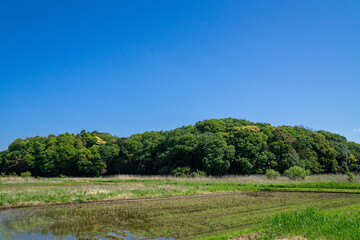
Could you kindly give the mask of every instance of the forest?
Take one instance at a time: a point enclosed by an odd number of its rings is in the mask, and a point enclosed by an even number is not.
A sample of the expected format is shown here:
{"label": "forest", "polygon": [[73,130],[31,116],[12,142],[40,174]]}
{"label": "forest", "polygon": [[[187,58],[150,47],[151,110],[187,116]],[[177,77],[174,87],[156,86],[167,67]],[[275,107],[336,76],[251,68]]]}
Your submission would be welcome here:
{"label": "forest", "polygon": [[219,176],[230,175],[264,174],[267,169],[273,169],[281,173],[293,166],[299,166],[309,171],[313,174],[330,173],[344,173],[348,171],[359,173],[360,169],[360,144],[353,142],[348,142],[346,138],[338,134],[322,131],[317,131],[299,126],[281,126],[275,127],[265,123],[255,123],[243,119],[226,118],[222,119],[211,119],[198,122],[194,125],[185,126],[168,131],[151,131],[132,135],[126,138],[96,131],[88,132],[84,130],[77,134],[68,133],[57,135],[28,137],[24,139],[17,139],[10,144],[7,150],[0,152],[0,172],[4,174],[18,174],[29,171],[33,176],[93,176],[123,174],[150,175],[175,175],[181,173]]}

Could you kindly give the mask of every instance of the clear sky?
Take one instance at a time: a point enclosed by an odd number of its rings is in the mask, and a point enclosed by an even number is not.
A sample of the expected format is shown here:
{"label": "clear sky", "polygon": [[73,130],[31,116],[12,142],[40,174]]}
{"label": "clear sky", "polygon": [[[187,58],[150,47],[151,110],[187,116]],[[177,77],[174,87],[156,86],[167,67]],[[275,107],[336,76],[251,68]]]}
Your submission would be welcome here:
{"label": "clear sky", "polygon": [[153,130],[168,130],[205,119],[231,117],[269,123],[273,125],[302,125],[319,130],[325,130],[341,134],[353,141],[360,142],[360,0],[337,1],[325,0],[243,1],[239,0],[141,1],[93,1],[89,0],[29,1],[0,0],[0,150],[4,150],[14,139],[38,135],[42,136],[67,132],[76,133],[83,129],[109,132],[118,136],[128,136],[135,133]]}

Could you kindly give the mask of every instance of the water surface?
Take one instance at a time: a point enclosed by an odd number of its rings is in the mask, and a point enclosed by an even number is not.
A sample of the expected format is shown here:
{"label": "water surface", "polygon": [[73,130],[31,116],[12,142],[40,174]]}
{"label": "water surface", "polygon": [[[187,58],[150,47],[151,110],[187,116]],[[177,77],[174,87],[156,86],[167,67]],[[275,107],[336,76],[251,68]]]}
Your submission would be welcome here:
{"label": "water surface", "polygon": [[190,239],[201,236],[206,236],[236,231],[254,226],[263,219],[284,210],[293,210],[310,206],[328,209],[332,209],[360,203],[360,196],[355,194],[278,192],[238,192],[232,193],[207,194],[194,196],[183,196],[170,198],[141,200],[133,200],[95,203],[77,204],[39,208],[0,211],[0,236],[4,239],[35,239],[124,239],[128,240],[139,239]]}

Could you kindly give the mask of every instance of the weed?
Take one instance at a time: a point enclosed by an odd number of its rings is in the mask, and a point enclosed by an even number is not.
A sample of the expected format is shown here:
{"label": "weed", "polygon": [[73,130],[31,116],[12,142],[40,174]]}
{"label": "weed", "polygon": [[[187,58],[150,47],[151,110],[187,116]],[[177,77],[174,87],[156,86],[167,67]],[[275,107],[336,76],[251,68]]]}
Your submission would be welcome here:
{"label": "weed", "polygon": [[23,172],[19,175],[24,178],[28,178],[31,177],[31,174],[28,170],[27,172]]}
{"label": "weed", "polygon": [[272,169],[267,169],[266,172],[266,177],[269,179],[278,179],[278,178],[280,175],[280,173]]}
{"label": "weed", "polygon": [[295,167],[291,167],[284,172],[284,173],[289,179],[294,180],[305,180],[306,176],[307,176],[311,173],[309,171],[302,168],[298,166],[293,166]]}
{"label": "weed", "polygon": [[346,172],[347,177],[347,181],[349,182],[353,182],[354,180],[354,176],[349,170],[348,168]]}

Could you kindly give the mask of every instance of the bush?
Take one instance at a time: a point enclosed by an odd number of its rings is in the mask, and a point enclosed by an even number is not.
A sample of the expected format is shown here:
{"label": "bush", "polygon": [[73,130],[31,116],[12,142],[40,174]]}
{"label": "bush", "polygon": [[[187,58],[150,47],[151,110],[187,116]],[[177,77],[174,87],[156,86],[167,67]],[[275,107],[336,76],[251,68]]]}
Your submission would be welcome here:
{"label": "bush", "polygon": [[178,177],[187,177],[191,176],[191,171],[190,167],[177,167],[177,168],[172,170],[170,173],[172,175]]}
{"label": "bush", "polygon": [[31,177],[31,174],[28,170],[27,172],[23,172],[19,175],[24,178],[29,177]]}
{"label": "bush", "polygon": [[353,182],[354,178],[354,176],[349,170],[349,169],[346,170],[347,180],[349,182]]}
{"label": "bush", "polygon": [[202,177],[206,176],[206,173],[203,171],[197,170],[197,171],[192,173],[191,176],[194,177]]}
{"label": "bush", "polygon": [[269,179],[277,179],[280,175],[280,173],[272,169],[267,169],[266,172],[266,177]]}
{"label": "bush", "polygon": [[284,173],[289,179],[294,180],[305,180],[306,176],[308,176],[310,173],[310,171],[298,166],[293,166],[295,167],[291,167],[284,172]]}

